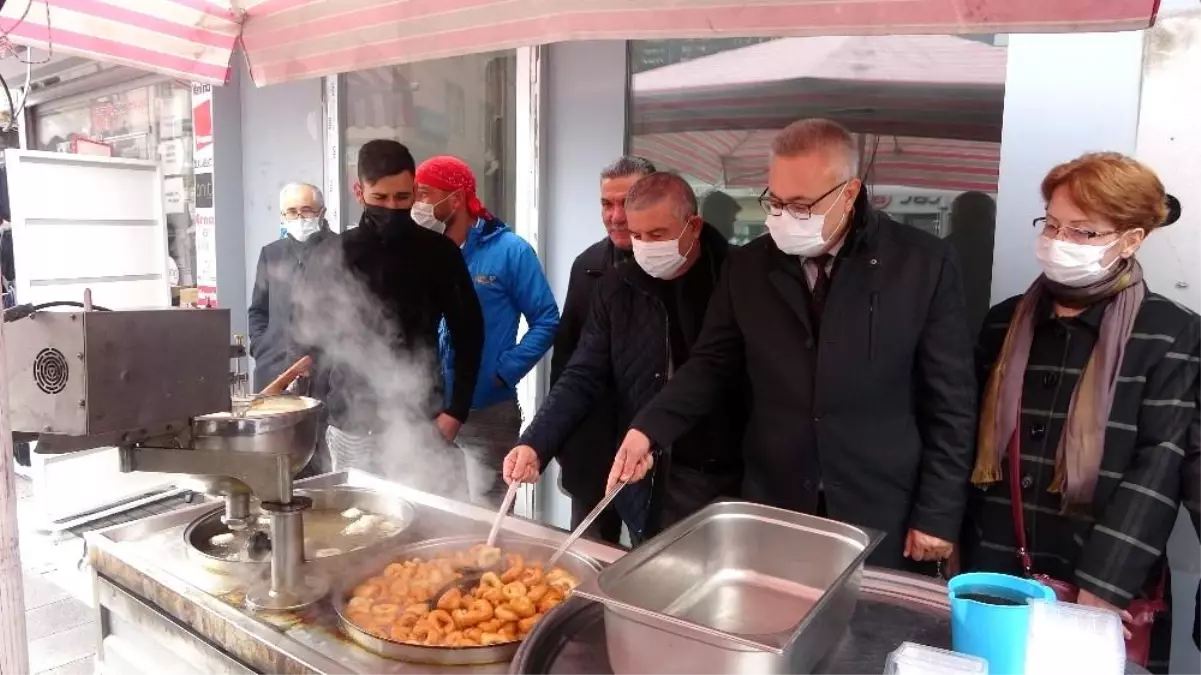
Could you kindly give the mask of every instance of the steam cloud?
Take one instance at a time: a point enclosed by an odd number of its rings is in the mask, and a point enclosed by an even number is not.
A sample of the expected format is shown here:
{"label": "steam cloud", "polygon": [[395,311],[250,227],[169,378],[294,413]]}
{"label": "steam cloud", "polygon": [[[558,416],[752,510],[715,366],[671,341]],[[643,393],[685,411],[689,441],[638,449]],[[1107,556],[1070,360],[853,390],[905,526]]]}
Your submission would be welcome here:
{"label": "steam cloud", "polygon": [[462,451],[443,440],[432,419],[442,407],[438,355],[424,345],[413,345],[401,333],[398,322],[346,265],[340,238],[323,244],[310,263],[304,281],[298,285],[294,296],[293,331],[297,343],[314,348],[322,371],[330,375],[330,386],[344,397],[352,414],[374,414],[383,426],[375,429],[373,456],[356,460],[353,466],[413,488],[452,498],[465,499],[467,495],[466,469]]}

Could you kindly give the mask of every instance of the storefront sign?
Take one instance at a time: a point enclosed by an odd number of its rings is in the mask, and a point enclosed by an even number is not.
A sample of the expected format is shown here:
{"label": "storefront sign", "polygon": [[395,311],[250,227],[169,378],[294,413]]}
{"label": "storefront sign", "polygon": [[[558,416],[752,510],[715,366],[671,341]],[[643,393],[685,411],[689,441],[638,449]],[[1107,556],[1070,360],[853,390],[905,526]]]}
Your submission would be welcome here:
{"label": "storefront sign", "polygon": [[158,158],[164,174],[168,176],[184,174],[186,167],[186,152],[183,138],[176,138],[163,141],[159,143],[158,152]]}
{"label": "storefront sign", "polygon": [[164,210],[167,215],[178,214],[184,214],[186,211],[184,192],[185,188],[183,177],[175,176],[165,178],[163,183],[164,203]]}
{"label": "storefront sign", "polygon": [[[323,133],[323,141],[327,151],[325,171],[325,188],[326,218],[333,230],[337,232],[343,231],[340,212],[342,181],[341,126],[339,108],[339,75],[325,77],[325,121]],[[281,238],[285,235],[281,227]]]}
{"label": "storefront sign", "polygon": [[213,140],[212,103],[212,89],[210,85],[204,84],[194,84],[192,90],[192,107],[193,131],[196,150],[198,151],[211,145]]}
{"label": "storefront sign", "polygon": [[198,298],[198,307],[217,307],[216,227],[214,207],[213,174],[213,151],[212,86],[205,84],[192,84],[192,107],[194,179],[195,192],[194,197],[195,210],[194,217],[196,237],[196,259]]}

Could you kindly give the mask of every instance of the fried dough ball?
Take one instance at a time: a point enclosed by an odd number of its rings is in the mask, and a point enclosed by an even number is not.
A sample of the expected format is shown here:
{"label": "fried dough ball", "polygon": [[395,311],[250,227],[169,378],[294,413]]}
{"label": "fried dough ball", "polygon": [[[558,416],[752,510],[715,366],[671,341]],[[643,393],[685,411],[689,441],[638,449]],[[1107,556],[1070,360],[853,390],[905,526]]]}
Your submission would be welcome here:
{"label": "fried dough ball", "polygon": [[524,573],[526,569],[523,558],[520,555],[512,554],[506,557],[507,568],[500,576],[502,582],[506,584],[519,580],[520,576]]}
{"label": "fried dough ball", "polygon": [[[518,553],[504,554],[500,549],[478,545],[433,559],[397,560],[386,566],[378,576],[372,577],[355,588],[345,607],[346,618],[362,630],[380,638],[408,644],[443,647],[468,647],[499,644],[523,639],[549,611],[562,602],[578,583],[576,578],[561,568],[546,570],[541,562],[528,562]],[[485,572],[474,587],[465,586],[442,589],[463,578],[463,569],[468,567],[498,570]]]}
{"label": "fried dough ball", "polygon": [[459,608],[463,598],[461,590],[457,588],[452,588],[444,594],[437,602],[437,608],[444,610],[454,610]]}
{"label": "fried dough ball", "polygon": [[526,586],[519,582],[513,582],[506,585],[501,589],[506,599],[511,600],[518,597],[523,597],[528,594],[528,590]]}
{"label": "fried dough ball", "polygon": [[518,631],[520,635],[524,635],[530,632],[533,628],[541,619],[543,615],[535,614],[535,615],[519,620],[518,625]]}
{"label": "fried dough ball", "polygon": [[538,611],[537,606],[531,598],[527,597],[518,597],[510,600],[507,607],[520,618],[528,618],[534,616]]}

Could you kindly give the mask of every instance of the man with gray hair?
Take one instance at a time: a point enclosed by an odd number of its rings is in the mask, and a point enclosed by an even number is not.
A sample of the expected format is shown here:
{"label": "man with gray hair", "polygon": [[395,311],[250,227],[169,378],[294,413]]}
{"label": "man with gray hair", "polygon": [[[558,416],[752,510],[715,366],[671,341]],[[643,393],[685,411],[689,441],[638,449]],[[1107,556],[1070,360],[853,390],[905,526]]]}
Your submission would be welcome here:
{"label": "man with gray hair", "polygon": [[887,535],[869,559],[872,564],[929,573],[952,552],[964,515],[975,446],[977,385],[959,271],[950,244],[871,209],[858,172],[858,153],[852,135],[838,123],[813,118],[790,125],[774,139],[767,187],[760,196],[769,233],[732,254],[711,301],[705,327],[688,360],[658,396],[638,414],[618,452],[608,483],[642,478],[660,455],[720,406],[728,381],[749,380],[751,408],[742,455],[745,471],[742,491],[744,499],[869,527]]}
{"label": "man with gray hair", "polygon": [[[650,173],[634,183],[624,201],[633,259],[622,263],[600,280],[581,341],[532,423],[505,461],[505,480],[532,483],[603,394],[610,393],[615,397],[618,428],[626,429],[637,413],[689,358],[728,251],[728,243],[715,228],[702,222],[693,190],[683,178],[669,173]],[[627,487],[613,503],[636,544],[721,496],[736,496],[740,475],[739,443],[744,422],[741,389],[734,384],[723,388],[722,404],[673,443],[667,468],[657,472],[656,480]],[[603,469],[590,478],[603,486]]]}
{"label": "man with gray hair", "polygon": [[317,187],[304,183],[290,183],[282,188],[279,198],[280,220],[280,238],[261,248],[248,314],[250,353],[254,360],[254,391],[263,388],[303,355],[297,348],[293,335],[292,321],[294,289],[310,257],[319,244],[333,235],[324,217],[325,211],[322,193]]}
{"label": "man with gray hair", "polygon": [[[625,203],[628,190],[640,178],[656,170],[651,162],[639,156],[623,156],[606,166],[600,173],[600,195],[601,217],[607,235],[586,249],[575,259],[570,273],[568,288],[554,342],[550,366],[550,382],[552,386],[560,377],[578,346],[583,328],[589,314],[595,285],[614,266],[630,257],[631,242],[627,227]],[[603,478],[612,460],[622,430],[616,428],[612,398],[607,394],[598,399],[592,413],[578,425],[572,436],[564,444],[558,456],[561,488],[572,498],[571,524],[574,529],[603,498]],[[615,544],[620,542],[621,520],[611,506],[601,514],[590,528],[589,534],[592,538]]]}

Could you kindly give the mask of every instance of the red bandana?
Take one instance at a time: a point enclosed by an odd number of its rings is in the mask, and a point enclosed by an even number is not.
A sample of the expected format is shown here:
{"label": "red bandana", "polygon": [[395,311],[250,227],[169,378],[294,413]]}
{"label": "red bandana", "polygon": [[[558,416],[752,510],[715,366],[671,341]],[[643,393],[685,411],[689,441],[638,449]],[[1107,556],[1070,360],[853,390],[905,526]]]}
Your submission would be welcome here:
{"label": "red bandana", "polygon": [[476,195],[476,182],[471,168],[463,160],[450,156],[436,156],[425,161],[417,169],[415,179],[418,184],[446,192],[462,191],[466,197],[468,213],[473,217],[491,219],[492,215],[486,209]]}

